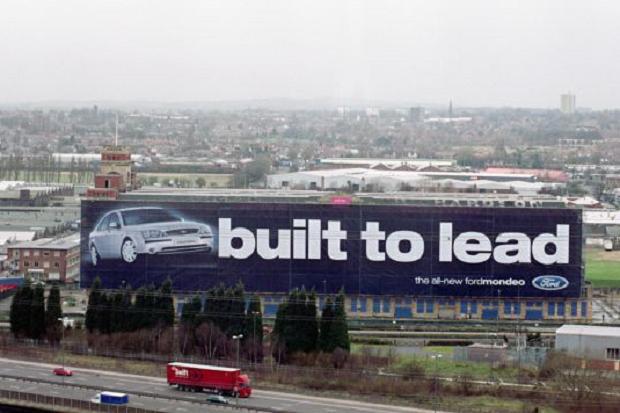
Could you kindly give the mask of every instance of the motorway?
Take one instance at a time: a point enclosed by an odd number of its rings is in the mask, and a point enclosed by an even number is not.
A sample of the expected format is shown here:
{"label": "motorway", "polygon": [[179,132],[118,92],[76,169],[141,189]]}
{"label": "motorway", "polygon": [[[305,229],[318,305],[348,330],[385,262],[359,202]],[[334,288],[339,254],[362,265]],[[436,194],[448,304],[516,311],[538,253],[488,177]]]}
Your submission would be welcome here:
{"label": "motorway", "polygon": [[[92,398],[97,391],[71,387],[71,384],[99,386],[103,389],[125,392],[130,395],[130,405],[165,412],[191,413],[196,412],[219,412],[224,410],[214,407],[195,404],[188,401],[160,399],[155,396],[159,395],[189,399],[205,402],[206,393],[196,393],[180,392],[167,384],[164,378],[146,377],[105,371],[75,368],[73,377],[62,378],[53,375],[51,371],[56,365],[22,361],[0,358],[0,375],[15,376],[40,380],[51,381],[58,384],[45,384],[33,382],[15,381],[11,379],[0,379],[0,388],[86,400]],[[429,410],[415,408],[368,403],[354,400],[327,398],[276,391],[260,390],[254,389],[251,398],[237,400],[240,407],[268,408],[285,412],[310,413],[430,413]],[[132,392],[150,393],[154,397],[143,397],[131,396]],[[236,403],[233,398],[230,403]]]}

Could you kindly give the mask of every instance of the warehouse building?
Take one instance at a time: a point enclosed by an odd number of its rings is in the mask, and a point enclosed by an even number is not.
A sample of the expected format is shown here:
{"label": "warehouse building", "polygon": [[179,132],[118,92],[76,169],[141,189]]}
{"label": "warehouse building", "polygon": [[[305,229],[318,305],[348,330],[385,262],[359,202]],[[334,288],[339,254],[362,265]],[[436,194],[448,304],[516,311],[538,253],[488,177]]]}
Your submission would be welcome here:
{"label": "warehouse building", "polygon": [[555,348],[568,354],[576,357],[594,360],[600,360],[616,362],[620,361],[620,327],[595,326],[581,325],[572,325],[568,324],[556,329],[556,335]]}
{"label": "warehouse building", "polygon": [[[85,200],[83,206],[82,255],[88,257],[88,247],[89,231],[108,210],[124,208],[163,208],[193,214],[213,208],[219,211],[248,206],[248,212],[244,214],[246,220],[255,215],[262,216],[261,210],[269,210],[283,204],[322,208],[319,215],[327,216],[332,205],[340,215],[347,212],[343,208],[368,205],[371,209],[379,205],[412,208],[434,208],[431,210],[470,211],[479,207],[487,211],[514,211],[521,214],[525,211],[556,211],[568,210],[554,197],[524,197],[498,194],[491,198],[479,194],[457,197],[452,194],[379,194],[356,194],[348,199],[353,205],[345,206],[332,204],[335,198],[340,202],[342,197],[330,192],[293,190],[289,191],[271,190],[167,189],[146,187],[120,194],[116,200]],[[350,317],[358,319],[380,319],[388,321],[417,319],[466,320],[546,320],[560,323],[590,320],[592,313],[590,288],[582,282],[575,296],[554,296],[542,290],[540,296],[510,295],[505,288],[493,288],[491,292],[483,295],[469,294],[462,296],[440,295],[432,291],[421,294],[399,294],[377,290],[375,294],[352,290],[347,292],[346,306]],[[265,316],[274,317],[279,304],[285,299],[287,293],[279,289],[269,290],[269,286],[259,286]],[[325,294],[334,293],[338,288],[329,282],[330,276],[328,272],[321,280],[315,277],[304,286],[315,289],[319,294],[318,304],[322,306]],[[85,282],[84,287],[88,286],[89,273],[100,275],[105,279],[105,271],[98,267],[94,268],[84,261],[82,271]],[[165,258],[186,268],[193,258],[170,254]],[[131,268],[142,271],[145,265],[157,263],[157,255],[149,255]],[[186,288],[179,284],[174,287],[194,291],[206,289],[194,282]],[[115,278],[113,282],[125,281],[135,287],[141,282],[134,279]],[[115,265],[112,277],[117,277],[119,267]],[[411,283],[411,277],[403,277],[403,283]],[[265,215],[259,222],[270,221],[269,215]],[[226,270],[220,270],[219,277],[225,273],[235,277]],[[154,281],[143,274],[138,279]],[[247,287],[253,286],[244,281]],[[165,274],[174,274],[173,270]]]}
{"label": "warehouse building", "polygon": [[494,194],[499,193],[531,196],[546,192],[557,191],[565,186],[565,182],[549,182],[537,181],[537,176],[530,174],[517,174],[454,172],[428,171],[393,170],[369,169],[365,168],[349,168],[345,169],[335,169],[313,170],[271,175],[267,176],[267,187],[271,189],[341,190],[351,192],[378,192],[401,191],[435,192],[486,193]]}
{"label": "warehouse building", "polygon": [[[399,181],[402,172],[416,181],[433,180],[427,176],[404,171],[354,169],[322,171],[315,189],[296,189],[291,177],[304,176],[317,180],[317,174],[279,176],[280,183],[289,183],[264,190],[188,189],[152,187],[113,189],[112,194],[91,189],[82,203],[81,240],[81,286],[87,289],[96,276],[101,278],[104,288],[116,288],[127,283],[135,287],[152,283],[157,285],[170,276],[181,300],[221,282],[230,285],[242,280],[247,290],[260,296],[265,316],[273,317],[290,289],[303,287],[317,291],[319,307],[323,305],[326,296],[345,289],[347,312],[351,318],[392,321],[413,319],[480,320],[547,320],[560,323],[591,320],[591,290],[583,281],[581,254],[581,211],[566,208],[561,200],[553,196],[492,193],[472,193],[358,192],[371,177]],[[345,196],[327,189],[345,183],[353,194]],[[475,237],[483,248],[476,251],[464,237]],[[518,242],[502,245],[502,235]],[[462,176],[457,181],[474,182],[471,176]],[[525,184],[537,184],[533,176],[524,180]],[[442,172],[440,179],[456,178]],[[493,184],[509,182],[501,177]]]}

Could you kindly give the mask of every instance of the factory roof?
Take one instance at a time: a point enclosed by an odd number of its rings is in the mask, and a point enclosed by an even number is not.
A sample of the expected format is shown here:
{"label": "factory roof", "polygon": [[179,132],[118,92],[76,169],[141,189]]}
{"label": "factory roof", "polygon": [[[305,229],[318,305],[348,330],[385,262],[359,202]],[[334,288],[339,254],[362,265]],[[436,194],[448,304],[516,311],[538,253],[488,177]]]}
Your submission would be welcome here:
{"label": "factory roof", "polygon": [[36,233],[35,231],[0,231],[0,245],[3,245],[8,242],[12,243],[16,242],[25,241],[29,241],[33,239]]}
{"label": "factory roof", "polygon": [[[334,191],[279,189],[224,189],[208,188],[198,189],[151,187],[147,186],[130,192],[120,194],[118,201],[192,202],[270,202],[293,203],[330,203],[333,196],[342,195],[342,191]],[[547,195],[488,194],[473,193],[437,192],[394,191],[392,192],[359,192],[351,194],[353,204],[404,204],[434,206],[523,207],[534,207],[563,208],[567,205],[558,197]]]}
{"label": "factory roof", "polygon": [[556,335],[564,335],[562,334],[571,335],[597,336],[608,337],[616,337],[620,338],[620,327],[595,326],[585,325],[564,325],[556,330]]}
{"label": "factory roof", "polygon": [[62,238],[43,238],[32,241],[21,242],[10,246],[10,248],[29,249],[37,249],[60,250],[67,250],[75,247],[79,247],[80,243],[80,234],[76,233]]}

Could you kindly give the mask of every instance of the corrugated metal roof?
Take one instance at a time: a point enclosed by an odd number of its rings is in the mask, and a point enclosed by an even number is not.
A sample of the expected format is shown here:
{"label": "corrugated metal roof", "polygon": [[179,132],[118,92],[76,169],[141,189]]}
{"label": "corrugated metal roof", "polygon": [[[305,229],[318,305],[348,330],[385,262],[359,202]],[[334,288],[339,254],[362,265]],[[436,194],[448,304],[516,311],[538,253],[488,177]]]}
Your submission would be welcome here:
{"label": "corrugated metal roof", "polygon": [[573,335],[596,336],[615,337],[620,337],[620,327],[597,326],[579,325],[564,325],[556,330],[556,335],[560,335],[564,334]]}
{"label": "corrugated metal roof", "polygon": [[34,249],[66,250],[79,246],[80,242],[80,234],[76,233],[65,237],[56,239],[52,238],[44,238],[32,241],[26,241],[11,245],[10,248],[18,249],[25,249],[23,248]]}

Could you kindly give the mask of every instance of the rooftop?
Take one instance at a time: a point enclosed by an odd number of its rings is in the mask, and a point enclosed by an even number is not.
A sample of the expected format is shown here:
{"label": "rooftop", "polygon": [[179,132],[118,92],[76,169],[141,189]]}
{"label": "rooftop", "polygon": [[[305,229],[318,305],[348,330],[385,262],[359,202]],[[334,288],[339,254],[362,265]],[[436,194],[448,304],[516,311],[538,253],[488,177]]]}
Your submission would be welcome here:
{"label": "rooftop", "polygon": [[[293,203],[320,203],[329,204],[333,196],[342,195],[342,192],[333,191],[278,189],[246,189],[208,188],[198,189],[154,187],[146,186],[130,192],[120,194],[119,201],[192,202],[270,202]],[[567,205],[558,197],[547,195],[487,194],[474,193],[394,191],[395,192],[359,192],[352,194],[353,204],[405,204],[435,206],[442,205],[446,206],[531,207],[563,208]]]}
{"label": "rooftop", "polygon": [[571,335],[597,336],[610,337],[616,337],[620,338],[620,327],[595,326],[585,325],[564,325],[556,330],[556,335],[568,334]]}
{"label": "rooftop", "polygon": [[32,241],[21,242],[17,244],[11,245],[11,248],[18,248],[39,249],[62,250],[67,250],[75,247],[79,247],[80,243],[80,233],[76,233],[65,237],[59,238],[43,238]]}

